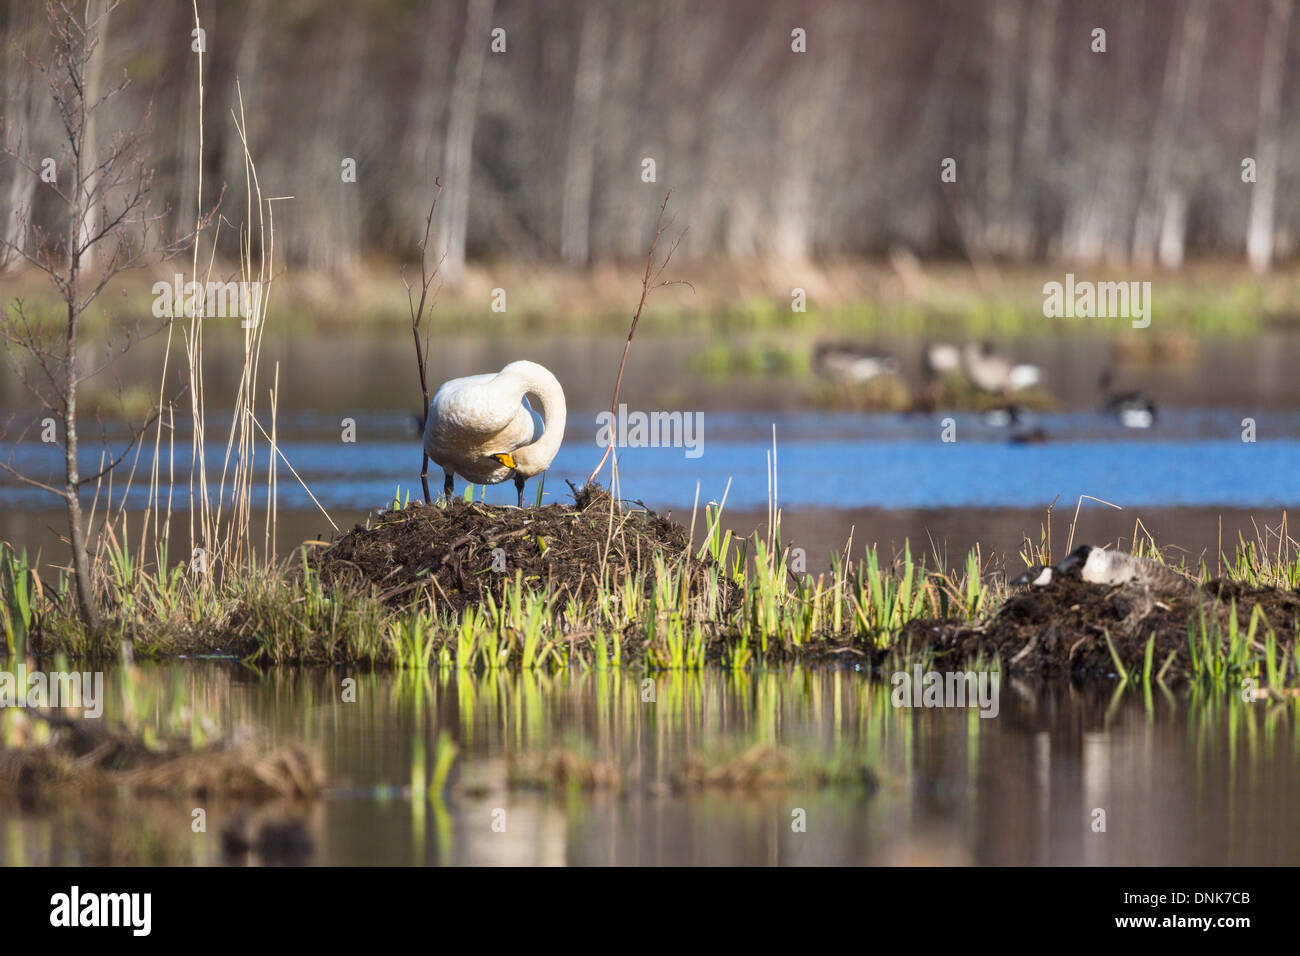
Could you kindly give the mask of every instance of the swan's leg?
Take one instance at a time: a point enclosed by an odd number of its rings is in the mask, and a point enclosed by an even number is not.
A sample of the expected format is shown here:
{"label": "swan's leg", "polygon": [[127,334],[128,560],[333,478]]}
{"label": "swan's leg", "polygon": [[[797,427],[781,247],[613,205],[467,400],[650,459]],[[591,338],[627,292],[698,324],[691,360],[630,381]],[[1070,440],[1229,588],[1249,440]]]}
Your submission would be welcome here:
{"label": "swan's leg", "polygon": [[518,506],[521,510],[524,506],[524,500],[523,495],[526,479],[522,476],[516,474],[514,478],[514,483],[516,487],[518,495]]}
{"label": "swan's leg", "polygon": [[451,502],[453,495],[453,473],[448,471],[444,471],[444,494],[448,503]]}

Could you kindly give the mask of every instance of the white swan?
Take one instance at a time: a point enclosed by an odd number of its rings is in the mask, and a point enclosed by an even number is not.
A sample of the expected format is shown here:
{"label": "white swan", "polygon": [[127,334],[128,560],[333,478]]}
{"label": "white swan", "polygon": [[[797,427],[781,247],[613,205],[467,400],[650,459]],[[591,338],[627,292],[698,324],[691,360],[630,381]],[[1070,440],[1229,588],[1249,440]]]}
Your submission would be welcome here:
{"label": "white swan", "polygon": [[[441,385],[431,401],[424,434],[424,451],[445,472],[444,493],[451,499],[454,473],[472,483],[496,484],[513,475],[522,509],[525,480],[548,469],[563,440],[567,410],[562,386],[548,369],[532,361],[515,361],[496,373],[478,374],[450,380]],[[540,417],[527,401],[530,394],[537,399],[541,409]]]}

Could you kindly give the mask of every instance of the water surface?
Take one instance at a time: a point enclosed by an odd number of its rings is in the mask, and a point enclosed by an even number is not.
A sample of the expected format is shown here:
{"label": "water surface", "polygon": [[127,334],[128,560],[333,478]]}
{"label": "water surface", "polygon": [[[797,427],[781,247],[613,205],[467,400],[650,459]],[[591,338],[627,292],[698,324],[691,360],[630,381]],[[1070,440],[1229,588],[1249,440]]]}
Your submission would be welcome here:
{"label": "water surface", "polygon": [[[304,740],[321,752],[333,788],[315,808],[285,810],[303,819],[314,845],[310,861],[319,864],[747,864],[1299,864],[1300,749],[1294,708],[1229,699],[1205,701],[1179,694],[1031,688],[1012,683],[1001,686],[999,716],[981,720],[973,710],[894,708],[887,686],[850,669],[666,674],[578,671],[555,675],[362,674],[283,670],[261,676],[229,662],[185,662],[138,668],[136,681],[162,701],[181,700],[224,725],[251,728],[273,740]],[[139,863],[221,864],[217,831],[238,807],[209,800],[207,833],[191,833],[192,799],[83,806],[74,801],[25,807],[0,803],[0,859],[4,864]],[[872,767],[879,785],[794,786],[766,791],[677,789],[674,778],[691,755],[723,760],[757,744],[779,744],[807,763],[855,760]],[[609,762],[627,783],[621,792],[518,789],[506,785],[511,762],[559,747]],[[444,795],[426,789],[441,734],[460,750]],[[341,681],[357,678],[357,702],[341,701]],[[804,833],[791,829],[798,810],[807,823]],[[645,700],[647,675],[653,679],[654,701]],[[120,711],[120,698],[111,695],[108,712]],[[1105,832],[1093,827],[1104,810]]]}

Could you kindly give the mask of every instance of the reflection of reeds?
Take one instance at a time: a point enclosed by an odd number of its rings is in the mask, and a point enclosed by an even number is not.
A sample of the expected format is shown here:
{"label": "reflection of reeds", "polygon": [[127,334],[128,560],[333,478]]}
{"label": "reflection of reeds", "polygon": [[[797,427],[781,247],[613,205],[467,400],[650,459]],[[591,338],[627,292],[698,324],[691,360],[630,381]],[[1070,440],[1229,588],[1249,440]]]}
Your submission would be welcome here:
{"label": "reflection of reeds", "polygon": [[160,738],[154,725],[146,725],[139,734],[36,713],[29,719],[51,722],[51,734],[25,733],[25,745],[0,748],[0,791],[9,790],[24,796],[53,793],[65,794],[126,793],[135,795],[222,796],[246,799],[264,799],[273,797],[312,798],[318,795],[325,781],[318,760],[310,751],[291,745],[264,749],[248,742],[234,743],[223,741],[194,748],[188,738]]}
{"label": "reflection of reeds", "polygon": [[[473,711],[476,724],[499,727],[507,744],[504,779],[496,782],[509,788],[624,793],[635,789],[654,793],[726,790],[751,792],[773,789],[839,787],[874,789],[890,705],[888,693],[843,672],[801,673],[797,668],[725,677],[718,672],[667,674],[658,679],[655,703],[644,703],[642,679],[636,675],[524,674],[499,688],[500,693],[476,695]],[[493,788],[478,761],[468,754],[455,792],[478,796]],[[556,698],[593,699],[594,711],[579,711],[577,717],[557,724],[551,701]],[[802,739],[806,728],[834,728],[832,744],[825,746]],[[717,714],[734,715],[718,722]]]}

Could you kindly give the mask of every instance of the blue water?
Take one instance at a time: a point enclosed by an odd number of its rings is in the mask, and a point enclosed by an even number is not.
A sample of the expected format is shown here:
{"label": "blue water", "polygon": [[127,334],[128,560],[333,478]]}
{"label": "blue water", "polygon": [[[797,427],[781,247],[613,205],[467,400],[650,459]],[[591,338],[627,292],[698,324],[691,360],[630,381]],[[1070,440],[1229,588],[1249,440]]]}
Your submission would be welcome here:
{"label": "blue water", "polygon": [[[1300,500],[1300,413],[1258,415],[1256,443],[1241,441],[1243,412],[1192,410],[1166,413],[1150,432],[1128,431],[1102,415],[1078,412],[1040,415],[1032,422],[1051,436],[1043,445],[1011,445],[1007,429],[988,426],[979,416],[953,414],[957,440],[948,444],[940,438],[943,416],[706,413],[699,457],[689,457],[685,448],[623,448],[618,455],[622,496],[659,508],[689,509],[698,487],[700,503],[721,499],[729,480],[728,510],[765,509],[768,499],[767,459],[776,425],[779,501],[786,510],[805,507],[922,509],[939,508],[1041,508],[1056,498],[1068,504],[1087,494],[1124,506],[1288,507]],[[283,452],[327,509],[365,510],[386,505],[397,491],[419,498],[419,442],[403,433],[402,415],[358,417],[356,443],[343,443],[333,422],[317,415],[280,422]],[[568,500],[567,479],[580,484],[599,458],[594,417],[583,416],[570,422],[566,441],[547,478],[546,500]],[[29,442],[19,446],[0,445],[0,457],[40,478],[60,464],[56,447]],[[48,493],[0,479],[0,507],[38,508],[56,503]],[[283,464],[278,470],[280,510],[315,507]],[[224,442],[212,442],[208,455],[211,480],[219,479]],[[145,503],[143,455],[128,505],[135,508]],[[514,503],[512,483],[487,488],[488,502]],[[265,500],[266,445],[258,446],[258,502]],[[187,473],[188,439],[178,435],[177,473]],[[83,455],[83,471],[98,468],[99,452],[95,448]],[[441,472],[429,475],[434,494],[441,488]],[[186,493],[178,488],[172,504],[182,510]],[[534,501],[536,482],[529,482],[525,500]],[[118,493],[127,472],[118,471]]]}

